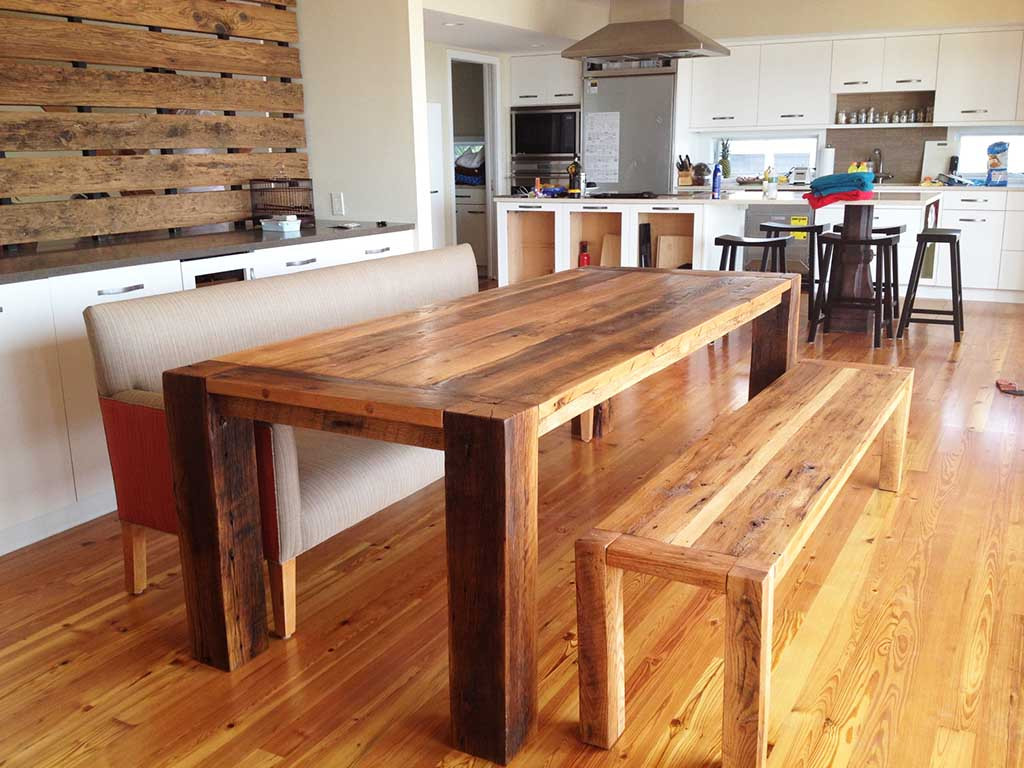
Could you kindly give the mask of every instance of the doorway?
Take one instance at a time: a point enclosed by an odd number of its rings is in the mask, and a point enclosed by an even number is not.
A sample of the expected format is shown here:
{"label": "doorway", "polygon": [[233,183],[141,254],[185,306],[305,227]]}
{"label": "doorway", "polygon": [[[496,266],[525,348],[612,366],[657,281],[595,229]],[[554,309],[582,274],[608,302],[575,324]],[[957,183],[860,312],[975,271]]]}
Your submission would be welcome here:
{"label": "doorway", "polygon": [[470,243],[476,257],[479,277],[486,279],[496,275],[496,236],[493,223],[495,219],[493,199],[501,164],[500,121],[498,115],[499,63],[497,58],[481,54],[448,50],[448,82],[451,135],[446,137],[445,156],[450,159],[449,182],[448,227],[455,243]]}

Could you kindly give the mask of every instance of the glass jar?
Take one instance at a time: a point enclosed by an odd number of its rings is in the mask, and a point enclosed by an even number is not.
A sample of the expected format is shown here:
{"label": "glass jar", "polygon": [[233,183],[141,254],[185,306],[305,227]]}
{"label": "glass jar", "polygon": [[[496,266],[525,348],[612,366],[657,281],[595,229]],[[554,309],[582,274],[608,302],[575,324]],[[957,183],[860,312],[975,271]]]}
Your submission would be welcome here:
{"label": "glass jar", "polygon": [[889,111],[882,112],[882,118],[881,122],[887,124],[891,122],[891,117]]}
{"label": "glass jar", "polygon": [[908,112],[908,123],[917,123],[917,109],[911,108]]}
{"label": "glass jar", "polygon": [[837,111],[836,119],[836,123],[841,125],[847,123],[847,113],[843,110]]}
{"label": "glass jar", "polygon": [[899,123],[908,123],[908,113],[906,108],[899,113]]}
{"label": "glass jar", "polygon": [[932,123],[934,120],[934,106],[927,106],[925,113],[925,123]]}
{"label": "glass jar", "polygon": [[858,119],[859,124],[867,124],[867,110],[862,108],[859,112]]}
{"label": "glass jar", "polygon": [[870,124],[874,124],[878,122],[878,118],[876,110],[873,106],[868,109],[867,118],[868,118],[867,122]]}

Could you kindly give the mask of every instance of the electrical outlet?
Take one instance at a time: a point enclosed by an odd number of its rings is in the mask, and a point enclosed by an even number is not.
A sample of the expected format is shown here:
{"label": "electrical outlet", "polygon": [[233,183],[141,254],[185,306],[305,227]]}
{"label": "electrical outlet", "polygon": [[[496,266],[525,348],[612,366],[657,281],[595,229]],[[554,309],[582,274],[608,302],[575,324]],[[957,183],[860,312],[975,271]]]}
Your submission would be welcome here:
{"label": "electrical outlet", "polygon": [[343,192],[331,192],[331,201],[332,215],[339,216],[345,216],[345,205]]}

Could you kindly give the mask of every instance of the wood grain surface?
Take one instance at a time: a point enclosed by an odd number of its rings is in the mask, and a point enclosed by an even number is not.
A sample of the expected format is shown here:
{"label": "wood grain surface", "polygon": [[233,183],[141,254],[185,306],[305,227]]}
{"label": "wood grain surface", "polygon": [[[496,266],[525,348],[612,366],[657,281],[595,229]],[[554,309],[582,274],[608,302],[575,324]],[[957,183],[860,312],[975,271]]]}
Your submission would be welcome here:
{"label": "wood grain surface", "polygon": [[138,67],[158,67],[175,70],[288,77],[301,77],[298,48],[213,38],[156,32],[141,28],[114,27],[30,18],[6,17],[0,28],[0,57],[59,62],[79,61],[84,63]]}
{"label": "wood grain surface", "polygon": [[[0,742],[5,768],[185,766],[484,768],[487,764],[454,750],[449,739],[447,603],[443,482],[439,482],[301,555],[298,565],[299,632],[289,641],[274,640],[259,660],[230,675],[191,662],[176,536],[150,533],[150,590],[139,598],[123,592],[120,525],[112,513],[0,559]],[[872,351],[866,334],[826,334],[800,356],[915,367],[904,491],[898,496],[875,488],[881,445],[873,446],[807,544],[807,553],[777,586],[774,625],[776,660],[768,725],[769,768],[1016,768],[1024,763],[1024,446],[1024,399],[997,394],[993,380],[1024,369],[1024,305],[967,303],[965,342],[954,349],[948,327],[911,326],[905,341]],[[643,575],[623,578],[629,722],[614,751],[599,750],[579,741],[574,542],[603,522],[606,508],[616,506],[708,430],[713,420],[746,402],[750,331],[741,329],[621,394],[616,400],[616,429],[608,438],[585,445],[571,439],[568,424],[541,438],[539,460],[538,727],[513,764],[517,768],[706,768],[721,763],[725,600],[706,591]]]}
{"label": "wood grain surface", "polygon": [[18,62],[6,62],[0,69],[0,105],[54,105],[104,107],[224,110],[294,113],[303,112],[303,90],[300,84],[241,79],[100,69],[80,69]]}
{"label": "wood grain surface", "polygon": [[298,42],[297,20],[294,12],[222,0],[0,0],[0,10],[10,10],[111,22],[161,27],[172,29],[290,42]]}

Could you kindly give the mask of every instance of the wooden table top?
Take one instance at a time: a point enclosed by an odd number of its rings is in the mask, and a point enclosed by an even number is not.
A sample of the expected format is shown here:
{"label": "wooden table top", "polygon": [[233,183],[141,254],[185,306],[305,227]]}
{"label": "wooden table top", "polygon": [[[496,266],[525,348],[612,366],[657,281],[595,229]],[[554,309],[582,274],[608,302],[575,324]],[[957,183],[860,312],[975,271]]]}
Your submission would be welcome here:
{"label": "wooden table top", "polygon": [[[205,364],[207,392],[235,403],[234,414],[329,430],[332,426],[310,421],[309,412],[367,418],[383,423],[410,425],[433,437],[382,435],[378,438],[437,447],[445,411],[505,418],[536,406],[541,435],[779,304],[784,293],[799,285],[795,276],[618,268],[589,268],[570,271],[393,316],[227,355]],[[305,417],[247,409],[243,401],[266,403],[307,413]]]}

